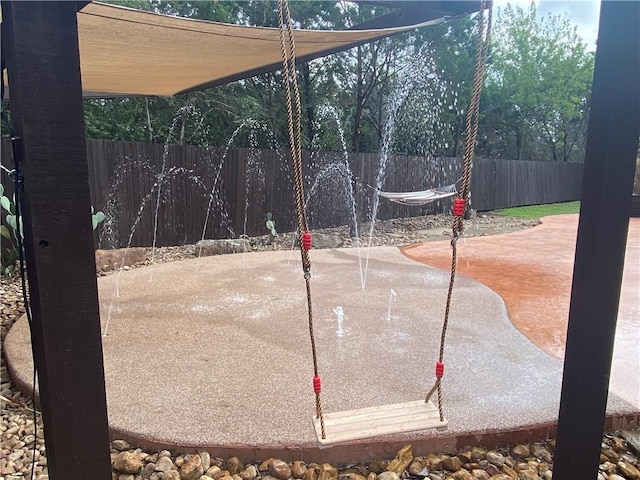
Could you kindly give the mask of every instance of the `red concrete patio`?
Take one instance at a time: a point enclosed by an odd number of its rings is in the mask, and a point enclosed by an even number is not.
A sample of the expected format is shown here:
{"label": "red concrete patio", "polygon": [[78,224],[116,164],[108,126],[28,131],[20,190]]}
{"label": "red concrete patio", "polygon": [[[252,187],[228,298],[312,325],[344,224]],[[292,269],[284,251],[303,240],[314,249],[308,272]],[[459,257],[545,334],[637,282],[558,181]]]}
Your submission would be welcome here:
{"label": "red concrete patio", "polygon": [[[459,272],[484,284],[500,295],[506,304],[510,319],[519,330],[538,346],[550,354],[561,359],[564,354],[578,220],[578,215],[559,215],[542,218],[542,225],[531,229],[498,236],[462,238],[459,244]],[[629,228],[611,379],[610,390],[631,403],[640,410],[640,218],[631,218]],[[448,241],[407,246],[402,252],[416,261],[442,269],[450,269],[451,249]],[[471,221],[467,229],[474,229]]]}
{"label": "red concrete patio", "polygon": [[[553,435],[559,402],[562,364],[558,358],[568,300],[576,216],[547,218],[541,226],[508,235],[460,240],[460,276],[456,284],[445,356],[444,405],[450,428],[445,432],[430,430],[358,441],[319,450],[312,424],[314,401],[311,378],[313,373],[307,325],[305,289],[297,252],[267,252],[208,257],[131,270],[99,279],[102,326],[104,355],[110,426],[113,438],[124,438],[143,446],[191,451],[205,449],[218,456],[238,455],[245,461],[277,456],[286,460],[329,461],[338,464],[392,457],[403,444],[412,443],[415,455],[454,450],[473,444],[500,445]],[[312,251],[312,288],[320,371],[324,382],[323,401],[326,412],[421,400],[432,384],[448,281],[449,243],[445,241],[406,247],[403,254],[395,247],[371,248],[365,288],[361,288],[360,260],[355,249]],[[637,425],[640,406],[632,394],[638,379],[638,220],[632,220],[612,386],[608,407],[608,427]],[[22,318],[9,332],[5,344],[10,370],[18,386],[27,391],[31,382],[31,351],[27,321]],[[339,336],[334,308],[343,306],[345,335]]]}

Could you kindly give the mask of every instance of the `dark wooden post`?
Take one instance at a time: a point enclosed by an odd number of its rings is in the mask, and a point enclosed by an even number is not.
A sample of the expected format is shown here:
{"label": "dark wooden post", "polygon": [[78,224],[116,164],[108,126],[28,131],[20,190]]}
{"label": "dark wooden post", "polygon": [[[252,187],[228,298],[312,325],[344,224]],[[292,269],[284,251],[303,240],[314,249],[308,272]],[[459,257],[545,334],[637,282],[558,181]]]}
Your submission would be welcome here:
{"label": "dark wooden post", "polygon": [[90,198],[84,124],[75,2],[20,2],[2,1],[3,37],[11,95],[11,109],[15,136],[19,137],[23,177],[22,190],[26,256],[33,316],[32,339],[34,359],[38,372],[41,408],[43,415],[49,474],[52,480],[111,479],[106,402],[93,238],[90,217]]}
{"label": "dark wooden post", "polygon": [[560,480],[596,478],[597,474],[608,392],[610,371],[623,269],[635,165],[640,129],[640,56],[637,49],[640,44],[640,2],[606,1],[601,4],[599,32],[583,183],[582,199],[571,297],[553,479]]}

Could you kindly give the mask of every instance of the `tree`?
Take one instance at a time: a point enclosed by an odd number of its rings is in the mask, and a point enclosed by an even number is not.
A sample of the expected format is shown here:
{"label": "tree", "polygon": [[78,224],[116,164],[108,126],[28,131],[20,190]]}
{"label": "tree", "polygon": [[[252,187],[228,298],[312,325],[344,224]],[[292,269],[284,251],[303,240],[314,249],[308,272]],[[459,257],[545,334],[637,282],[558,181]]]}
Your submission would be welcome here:
{"label": "tree", "polygon": [[[323,64],[321,60],[299,64],[298,81],[300,89],[304,126],[303,134],[305,145],[309,145],[315,135],[318,102],[316,92],[318,83],[322,79],[317,73]],[[304,29],[330,29],[341,16],[337,3],[333,1],[296,1],[290,3],[290,11],[292,20],[295,26]],[[255,25],[279,27],[277,2],[254,1],[242,3],[243,22],[249,25]],[[280,105],[284,104],[284,97],[281,93],[281,77],[279,73],[266,74],[279,82],[268,95],[273,101],[276,97]],[[272,115],[272,128],[282,123],[283,117],[277,121]],[[282,113],[284,110],[273,104],[273,113]],[[283,126],[286,126],[286,120]]]}
{"label": "tree", "polygon": [[586,46],[566,17],[550,15],[538,19],[535,2],[527,10],[509,5],[499,12],[494,32],[485,93],[483,100],[484,124],[480,135],[483,148],[495,155],[542,159],[546,158],[558,161],[574,161],[583,157],[582,146],[586,133],[586,122],[593,69],[593,56],[586,51]]}
{"label": "tree", "polygon": [[426,57],[431,58],[442,83],[447,86],[451,108],[443,112],[441,120],[443,124],[448,125],[444,130],[443,149],[440,153],[445,156],[455,157],[460,155],[463,144],[463,138],[465,126],[466,109],[470,103],[474,71],[477,39],[476,22],[469,15],[427,28],[421,29],[416,32],[415,46],[416,52]]}
{"label": "tree", "polygon": [[[375,124],[378,109],[375,103],[376,94],[383,90],[388,90],[394,54],[407,36],[396,36],[391,38],[387,38],[356,47],[350,50],[333,55],[322,63],[331,73],[332,86],[339,86],[335,96],[331,101],[335,102],[343,112],[343,124],[348,133],[350,150],[354,152],[363,152],[378,151],[380,132]],[[335,24],[336,28],[347,28],[388,12],[388,8],[374,5],[344,3],[341,7],[341,20]]]}

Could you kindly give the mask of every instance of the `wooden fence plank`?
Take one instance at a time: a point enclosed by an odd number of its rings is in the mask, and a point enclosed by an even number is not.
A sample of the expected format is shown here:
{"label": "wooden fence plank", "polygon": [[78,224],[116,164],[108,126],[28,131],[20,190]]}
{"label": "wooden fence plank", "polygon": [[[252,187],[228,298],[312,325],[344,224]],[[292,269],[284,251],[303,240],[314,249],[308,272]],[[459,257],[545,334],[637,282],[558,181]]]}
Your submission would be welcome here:
{"label": "wooden fence plank", "polygon": [[[295,230],[295,207],[289,155],[269,150],[230,149],[223,160],[223,149],[171,146],[165,169],[182,166],[183,172],[163,184],[162,189],[169,198],[159,209],[158,245],[193,243],[201,238],[210,192],[221,161],[223,165],[217,188],[224,192],[219,199],[228,213],[223,215],[220,205],[214,202],[207,226],[206,238],[229,237],[228,223],[236,237],[244,232],[245,196],[248,192],[250,202],[247,214],[247,234],[252,235],[265,235],[264,218],[267,212],[272,212],[278,232]],[[580,197],[582,164],[503,160],[475,158],[472,179],[471,208],[481,211],[524,205],[576,200]],[[142,201],[151,191],[162,166],[163,146],[158,144],[88,140],[88,155],[91,167],[90,185],[96,209],[104,209],[109,198],[115,196],[118,218],[116,222],[117,237],[116,246],[125,246]],[[462,163],[460,158],[430,158],[394,155],[389,157],[383,189],[397,191],[413,191],[452,184],[462,176]],[[379,154],[349,154],[348,163],[357,181],[355,185],[356,209],[359,223],[370,221],[374,191],[365,185],[375,185],[379,167]],[[346,194],[330,194],[328,186],[339,185],[348,186],[345,179],[336,173],[327,182],[319,197],[327,208],[312,207],[312,227],[322,227],[351,223],[351,213]],[[381,199],[377,219],[450,212],[452,199],[445,199],[420,207],[407,207]],[[313,162],[306,151],[304,155],[307,194],[321,168],[344,161],[341,153],[329,152],[314,155]],[[132,241],[133,245],[152,245],[156,193],[144,209]],[[4,165],[9,161],[10,143],[3,139],[2,159]],[[201,178],[207,189],[198,188],[187,178],[191,175]],[[124,176],[116,192],[112,191],[116,174]],[[340,204],[330,205],[334,198]],[[150,168],[142,167],[146,160]],[[242,175],[250,175],[246,182]]]}

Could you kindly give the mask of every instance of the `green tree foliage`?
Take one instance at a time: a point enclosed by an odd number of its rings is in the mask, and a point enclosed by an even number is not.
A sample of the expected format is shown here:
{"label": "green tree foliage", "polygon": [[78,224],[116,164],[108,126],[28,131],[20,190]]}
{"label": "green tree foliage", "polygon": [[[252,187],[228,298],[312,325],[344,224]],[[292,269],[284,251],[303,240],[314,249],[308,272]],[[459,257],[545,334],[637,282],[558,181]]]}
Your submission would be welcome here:
{"label": "green tree foliage", "polygon": [[[334,56],[333,67],[338,84],[345,86],[337,99],[345,114],[343,121],[351,139],[350,150],[356,152],[376,151],[379,144],[380,128],[376,128],[376,122],[380,117],[382,106],[376,103],[376,98],[381,98],[381,92],[387,90],[389,84],[391,64],[394,57],[393,53],[398,39],[388,38],[363,45]],[[343,9],[343,17],[344,27],[351,27],[388,11],[376,5],[360,4],[344,4]]]}
{"label": "green tree foliage", "polygon": [[[408,82],[415,83],[397,119],[395,151],[410,154],[460,155],[464,144],[464,120],[471,92],[477,38],[473,16],[453,19],[441,24],[381,40],[299,66],[298,75],[303,107],[303,145],[308,148],[318,132],[322,131],[322,149],[342,149],[334,118],[326,114],[325,104],[335,107],[345,133],[347,148],[352,151],[379,152],[393,92]],[[565,17],[549,16],[539,19],[533,3],[527,10],[509,6],[500,11],[495,22],[486,85],[482,100],[478,154],[497,158],[544,159],[563,161],[581,160],[584,148],[593,64],[593,56]],[[238,126],[248,119],[269,127],[279,145],[288,144],[285,101],[280,72],[272,72],[218,87],[169,98],[129,98],[86,100],[85,107],[87,134],[93,138],[162,142],[217,146],[224,145]],[[256,0],[238,1],[194,1],[126,0],[113,3],[160,13],[214,21],[274,27],[278,25],[277,2]],[[290,1],[291,14],[296,27],[316,29],[344,29],[386,13],[390,10],[382,5],[330,1]],[[421,61],[430,68],[415,72],[420,77],[413,81],[405,76],[408,63]],[[425,124],[421,112],[436,110],[437,116]],[[259,138],[259,147],[273,148],[273,138]],[[246,136],[240,134],[235,144],[246,147]]]}
{"label": "green tree foliage", "polygon": [[538,19],[535,3],[527,9],[509,5],[499,12],[494,33],[483,107],[484,114],[480,141],[481,147],[487,156],[522,159],[549,159],[557,161],[574,161],[582,159],[593,70],[593,55],[587,52],[586,46],[566,17],[549,15]]}
{"label": "green tree foliage", "polygon": [[471,95],[475,62],[475,56],[477,40],[477,34],[474,20],[469,15],[430,27],[416,31],[415,49],[423,55],[432,57],[434,63],[441,79],[448,88],[451,95],[450,103],[454,107],[444,112],[441,121],[449,126],[448,131],[443,133],[445,137],[443,142],[444,148],[439,154],[453,157],[461,155],[464,144],[465,114]]}

